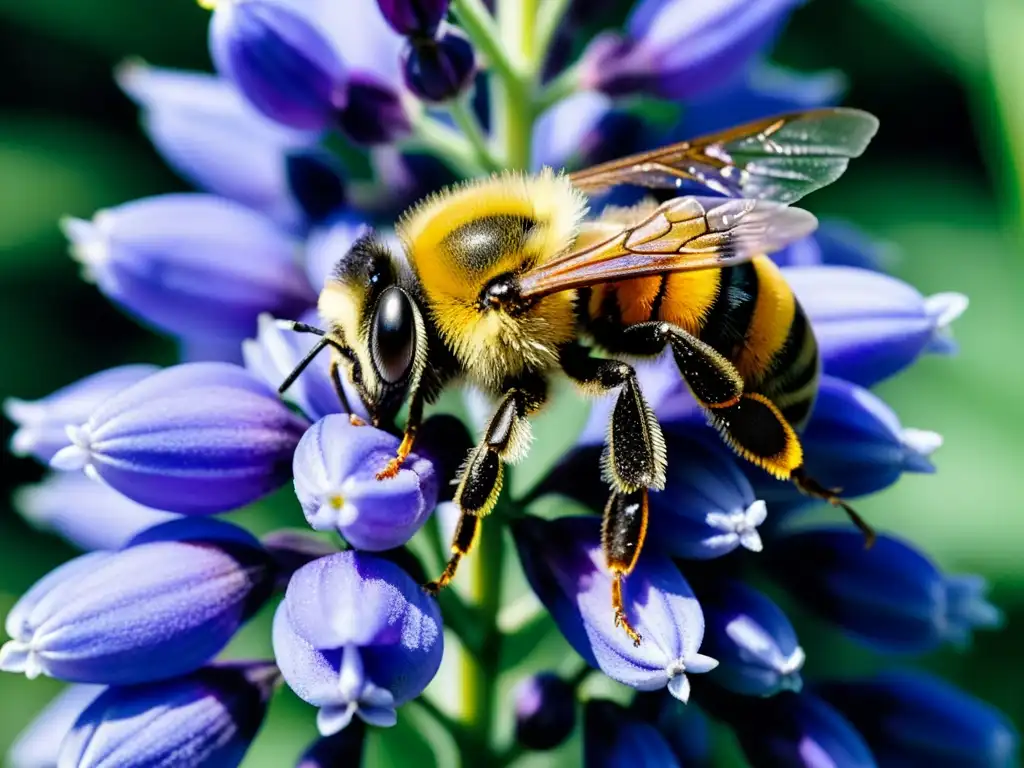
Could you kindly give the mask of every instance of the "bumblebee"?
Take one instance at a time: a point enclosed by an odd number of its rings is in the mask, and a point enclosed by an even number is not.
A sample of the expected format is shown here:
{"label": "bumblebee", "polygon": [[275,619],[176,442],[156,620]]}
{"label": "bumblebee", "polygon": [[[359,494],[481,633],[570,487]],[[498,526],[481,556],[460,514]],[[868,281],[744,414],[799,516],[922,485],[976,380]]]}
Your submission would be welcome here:
{"label": "bumblebee", "polygon": [[[545,405],[552,376],[565,375],[592,396],[618,390],[601,465],[611,494],[604,512],[603,549],[613,579],[612,602],[615,620],[638,645],[641,639],[627,618],[621,589],[644,546],[650,489],[664,488],[667,457],[661,429],[639,386],[632,361],[655,357],[669,347],[686,384],[713,424],[738,455],[809,494],[843,507],[871,541],[872,530],[836,494],[806,475],[798,431],[810,415],[818,388],[820,361],[812,328],[792,291],[767,255],[814,231],[815,216],[790,204],[837,179],[877,131],[877,119],[859,110],[834,107],[788,114],[571,173],[503,174],[449,188],[410,208],[396,224],[401,254],[372,234],[360,239],[336,264],[317,303],[327,329],[291,324],[322,337],[281,387],[282,393],[321,349],[331,348],[331,374],[343,403],[342,371],[349,377],[376,425],[389,425],[407,401],[408,413],[400,448],[377,478],[393,477],[412,449],[425,407],[448,385],[471,382],[498,403],[483,435],[463,465],[454,499],[461,513],[446,569],[427,589],[437,591],[450,582],[500,493],[504,465],[522,459],[530,443],[529,419]],[[597,218],[588,218],[588,198],[622,184],[672,191],[694,181],[719,196],[683,195],[624,208],[606,207]]]}

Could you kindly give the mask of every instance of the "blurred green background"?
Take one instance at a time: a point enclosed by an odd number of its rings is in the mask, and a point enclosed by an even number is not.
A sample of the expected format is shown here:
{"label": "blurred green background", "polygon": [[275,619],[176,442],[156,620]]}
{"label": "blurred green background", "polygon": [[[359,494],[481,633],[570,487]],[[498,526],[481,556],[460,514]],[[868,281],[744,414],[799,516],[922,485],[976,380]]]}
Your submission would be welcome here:
{"label": "blurred green background", "polygon": [[[954,326],[963,350],[957,359],[929,358],[880,390],[907,425],[939,431],[947,440],[935,457],[939,470],[935,476],[907,476],[896,488],[861,503],[862,512],[879,527],[908,536],[950,571],[977,571],[989,577],[1008,622],[1002,633],[980,633],[969,653],[942,652],[921,661],[1024,722],[1024,520],[1019,508],[1024,488],[1021,460],[1024,402],[1017,389],[1024,381],[1024,236],[1024,5],[1018,0],[816,0],[795,15],[773,59],[800,69],[838,69],[850,80],[847,102],[880,116],[882,129],[865,157],[853,164],[842,182],[803,203],[820,215],[842,215],[899,250],[894,272],[925,292],[962,291],[972,299],[970,309]],[[87,217],[99,208],[144,195],[188,188],[165,168],[138,128],[135,110],[113,84],[111,69],[126,56],[140,56],[152,64],[207,69],[206,13],[187,0],[0,0],[0,148],[0,396],[38,397],[96,370],[128,361],[173,362],[174,346],[136,327],[80,280],[56,224],[64,213]],[[74,553],[60,542],[30,529],[9,506],[10,491],[43,475],[40,466],[3,454],[0,500],[0,615],[39,576]],[[313,733],[311,710],[282,693],[246,766],[288,766]],[[0,677],[0,753],[59,686],[53,681]],[[828,653],[810,656],[808,673],[850,671],[875,662],[830,633]],[[255,653],[267,647],[266,614],[237,641],[237,651]],[[373,750],[382,764],[406,764],[404,757]],[[409,735],[416,726],[410,717],[398,727]]]}

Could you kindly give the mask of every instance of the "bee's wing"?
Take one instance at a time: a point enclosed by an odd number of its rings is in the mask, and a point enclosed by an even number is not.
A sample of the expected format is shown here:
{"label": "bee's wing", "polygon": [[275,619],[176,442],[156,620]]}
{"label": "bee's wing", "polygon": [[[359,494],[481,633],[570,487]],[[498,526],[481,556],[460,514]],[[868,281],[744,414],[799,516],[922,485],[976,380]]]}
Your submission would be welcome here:
{"label": "bee's wing", "polygon": [[592,194],[618,184],[630,184],[652,188],[677,188],[685,181],[695,181],[718,193],[733,197],[758,198],[790,203],[837,180],[846,170],[849,160],[860,156],[876,132],[879,124],[877,118],[867,112],[848,108],[825,108],[799,112],[763,119],[721,132],[601,164],[570,174],[569,179],[581,191]]}
{"label": "bee's wing", "polygon": [[746,261],[757,255],[775,251],[811,233],[817,226],[817,219],[807,211],[764,200],[687,196],[666,201],[632,225],[604,226],[604,234],[597,237],[591,232],[583,246],[521,273],[519,287],[522,298],[531,298],[601,283],[663,273],[726,267]]}

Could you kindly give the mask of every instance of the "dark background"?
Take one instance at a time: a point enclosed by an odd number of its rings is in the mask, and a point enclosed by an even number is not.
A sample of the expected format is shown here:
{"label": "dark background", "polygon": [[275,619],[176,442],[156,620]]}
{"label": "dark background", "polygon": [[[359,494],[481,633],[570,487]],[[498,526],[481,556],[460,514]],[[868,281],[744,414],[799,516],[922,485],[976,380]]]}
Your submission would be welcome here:
{"label": "dark background", "polygon": [[[883,126],[866,156],[854,164],[841,183],[803,203],[819,214],[843,215],[898,250],[895,273],[927,293],[950,290],[967,293],[972,306],[954,327],[963,350],[957,359],[931,358],[879,389],[907,425],[939,431],[947,440],[935,457],[939,470],[935,476],[908,476],[895,488],[859,505],[878,526],[910,537],[949,571],[977,571],[989,576],[1008,623],[1001,633],[981,633],[969,653],[943,652],[921,661],[1024,722],[1024,524],[1019,507],[1024,489],[1019,452],[1024,419],[1022,343],[1024,167],[1024,7],[1010,0],[816,0],[796,14],[773,58],[799,69],[838,69],[849,79],[848,103],[878,114]],[[208,69],[206,13],[187,0],[0,0],[0,317],[0,397],[36,398],[94,371],[129,361],[174,362],[175,348],[126,319],[80,278],[56,223],[65,214],[89,218],[95,210],[140,196],[188,188],[163,165],[138,128],[136,110],[114,85],[111,69],[127,56],[138,56],[156,65]],[[12,489],[43,476],[40,466],[3,454],[0,499],[0,615],[41,574],[74,554],[66,545],[28,528],[7,502]],[[312,733],[312,712],[284,695],[246,765],[287,765]],[[36,710],[60,687],[54,682],[0,674],[0,753]],[[875,663],[845,642],[812,626],[807,633],[829,643],[827,653],[809,657],[809,673],[855,670]],[[237,644],[241,649],[266,648],[266,622],[258,622]],[[374,762],[398,760],[377,750]],[[3,421],[5,443],[11,426]]]}

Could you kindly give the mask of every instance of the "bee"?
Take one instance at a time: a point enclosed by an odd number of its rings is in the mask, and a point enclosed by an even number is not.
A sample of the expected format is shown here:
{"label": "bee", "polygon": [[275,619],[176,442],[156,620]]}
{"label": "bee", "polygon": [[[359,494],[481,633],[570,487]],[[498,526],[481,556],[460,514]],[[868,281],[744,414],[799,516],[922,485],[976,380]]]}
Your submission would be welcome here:
{"label": "bee", "polygon": [[[654,358],[669,348],[691,393],[726,442],[741,457],[812,496],[844,508],[871,543],[873,530],[835,494],[806,475],[799,432],[812,411],[821,371],[817,344],[806,316],[769,254],[813,232],[815,216],[790,204],[837,179],[868,144],[879,126],[876,117],[856,109],[830,108],[782,115],[571,173],[503,174],[466,182],[429,197],[405,212],[395,225],[401,254],[372,233],[360,239],[336,264],[318,299],[326,330],[292,322],[290,327],[322,336],[279,389],[283,392],[322,348],[331,348],[331,376],[347,410],[340,375],[346,373],[376,425],[389,425],[406,402],[408,413],[399,449],[377,478],[394,476],[413,447],[424,409],[449,385],[469,382],[493,397],[497,404],[480,440],[464,463],[453,498],[461,513],[445,571],[425,588],[435,592],[450,582],[500,493],[504,465],[522,459],[530,443],[529,419],[545,405],[553,376],[565,375],[590,396],[618,390],[601,464],[611,495],[604,511],[602,547],[611,574],[614,621],[639,645],[641,639],[627,618],[622,589],[643,547],[647,527],[649,490],[665,487],[666,453],[661,428],[642,392],[631,361]],[[623,208],[607,207],[595,218],[588,218],[588,198],[622,184],[676,191],[686,182],[695,182],[718,196],[684,195]]]}

